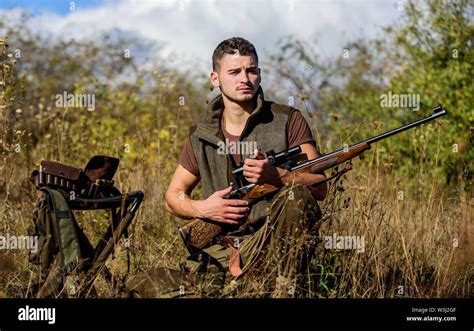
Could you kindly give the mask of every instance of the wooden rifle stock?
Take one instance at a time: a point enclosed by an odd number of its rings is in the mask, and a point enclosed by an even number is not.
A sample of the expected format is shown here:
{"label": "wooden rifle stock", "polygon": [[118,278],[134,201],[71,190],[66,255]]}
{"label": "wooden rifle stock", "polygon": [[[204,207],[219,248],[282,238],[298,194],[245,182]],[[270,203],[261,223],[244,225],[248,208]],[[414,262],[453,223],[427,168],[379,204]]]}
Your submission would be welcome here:
{"label": "wooden rifle stock", "polygon": [[340,150],[327,155],[323,155],[313,160],[308,161],[301,164],[295,170],[293,167],[292,171],[299,172],[306,172],[315,174],[322,173],[326,170],[346,162],[359,155],[370,148],[370,145],[364,142],[351,146],[345,149]]}
{"label": "wooden rifle stock", "polygon": [[[224,226],[210,220],[202,219],[193,219],[178,228],[179,234],[191,255],[192,254],[203,249],[217,236],[223,233],[225,229]],[[244,195],[241,199],[248,201],[250,206],[255,202],[259,200],[266,195],[277,192],[280,189],[268,184],[264,184],[262,185],[257,185]]]}

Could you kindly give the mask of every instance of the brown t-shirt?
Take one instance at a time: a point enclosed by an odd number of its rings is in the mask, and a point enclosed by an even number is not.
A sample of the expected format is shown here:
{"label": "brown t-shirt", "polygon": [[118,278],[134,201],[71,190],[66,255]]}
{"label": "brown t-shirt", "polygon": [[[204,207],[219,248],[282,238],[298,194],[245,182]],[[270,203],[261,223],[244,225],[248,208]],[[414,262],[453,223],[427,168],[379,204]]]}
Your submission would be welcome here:
{"label": "brown t-shirt", "polygon": [[[310,128],[303,116],[299,111],[293,111],[289,118],[288,129],[288,146],[291,148],[306,143],[311,143],[316,146],[316,143],[314,139]],[[194,175],[198,177],[200,176],[198,163],[191,144],[189,138],[186,141],[180,156],[179,164],[189,171]],[[232,135],[225,130],[225,127],[222,116],[221,121],[221,129],[224,136],[231,143],[239,143],[239,136]],[[236,164],[240,163],[240,153],[230,153]]]}

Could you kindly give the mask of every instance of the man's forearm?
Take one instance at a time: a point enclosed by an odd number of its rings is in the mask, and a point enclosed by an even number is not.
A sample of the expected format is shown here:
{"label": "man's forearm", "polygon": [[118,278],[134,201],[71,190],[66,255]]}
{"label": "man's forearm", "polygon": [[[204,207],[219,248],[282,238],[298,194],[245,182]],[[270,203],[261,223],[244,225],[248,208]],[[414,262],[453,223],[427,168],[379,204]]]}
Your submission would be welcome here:
{"label": "man's forearm", "polygon": [[[299,184],[301,185],[308,186],[313,185],[317,183],[326,179],[326,176],[323,174],[318,174],[295,172],[291,172],[285,169],[277,168],[279,175],[279,179],[276,184],[279,186]],[[324,200],[327,192],[327,183],[322,183],[312,190],[313,197],[318,200]]]}
{"label": "man's forearm", "polygon": [[193,200],[187,195],[183,191],[177,192],[167,193],[166,196],[165,205],[167,210],[178,217],[185,219],[200,218],[201,214],[198,206],[200,202],[199,200]]}

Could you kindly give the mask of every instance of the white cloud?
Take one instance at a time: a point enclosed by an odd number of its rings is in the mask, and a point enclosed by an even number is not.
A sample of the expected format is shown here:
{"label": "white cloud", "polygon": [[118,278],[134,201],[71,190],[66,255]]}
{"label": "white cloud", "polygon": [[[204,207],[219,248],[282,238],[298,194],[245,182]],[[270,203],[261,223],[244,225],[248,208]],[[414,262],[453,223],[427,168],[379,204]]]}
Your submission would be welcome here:
{"label": "white cloud", "polygon": [[175,53],[182,61],[184,66],[197,65],[204,70],[210,70],[210,58],[213,50],[221,40],[234,36],[242,36],[255,44],[263,62],[265,53],[273,50],[276,41],[283,36],[294,35],[298,38],[308,39],[317,34],[319,42],[317,49],[325,56],[338,54],[345,43],[359,36],[370,38],[376,36],[378,27],[392,23],[399,17],[400,13],[393,1],[293,1],[289,0],[277,1],[238,1],[234,0],[222,1],[203,0],[199,1],[182,1],[121,0],[116,2],[107,1],[96,7],[81,8],[79,3],[76,10],[65,16],[44,12],[35,15],[31,21],[31,26],[34,30],[48,32],[61,37],[92,38],[99,32],[118,29],[166,46],[160,56],[165,57]]}

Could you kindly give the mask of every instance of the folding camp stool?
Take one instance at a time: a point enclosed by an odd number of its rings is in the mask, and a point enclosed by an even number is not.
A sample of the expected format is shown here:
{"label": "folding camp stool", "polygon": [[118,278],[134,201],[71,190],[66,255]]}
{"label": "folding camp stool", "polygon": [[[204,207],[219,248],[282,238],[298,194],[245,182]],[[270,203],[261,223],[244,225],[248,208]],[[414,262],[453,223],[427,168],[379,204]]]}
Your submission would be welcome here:
{"label": "folding camp stool", "polygon": [[[144,197],[143,192],[137,191],[122,194],[114,185],[112,178],[117,169],[119,160],[112,157],[99,155],[92,157],[84,170],[55,162],[47,161],[42,161],[40,169],[33,171],[30,181],[38,188],[46,194],[48,208],[54,212],[55,218],[47,223],[50,228],[50,234],[54,236],[54,244],[58,252],[52,257],[45,260],[43,255],[43,264],[31,261],[36,264],[46,265],[46,280],[41,282],[37,297],[53,297],[63,295],[64,286],[71,278],[72,272],[78,279],[74,283],[74,291],[69,292],[66,285],[66,296],[82,297],[87,296],[98,274],[103,273],[107,282],[115,279],[104,264],[123,235],[128,240],[128,229]],[[72,210],[99,210],[107,209],[111,211],[111,221],[106,231],[94,247],[76,221]],[[35,221],[36,230],[40,235],[47,236],[47,231],[38,228]],[[126,242],[128,262],[128,271],[130,266],[128,242]]]}

